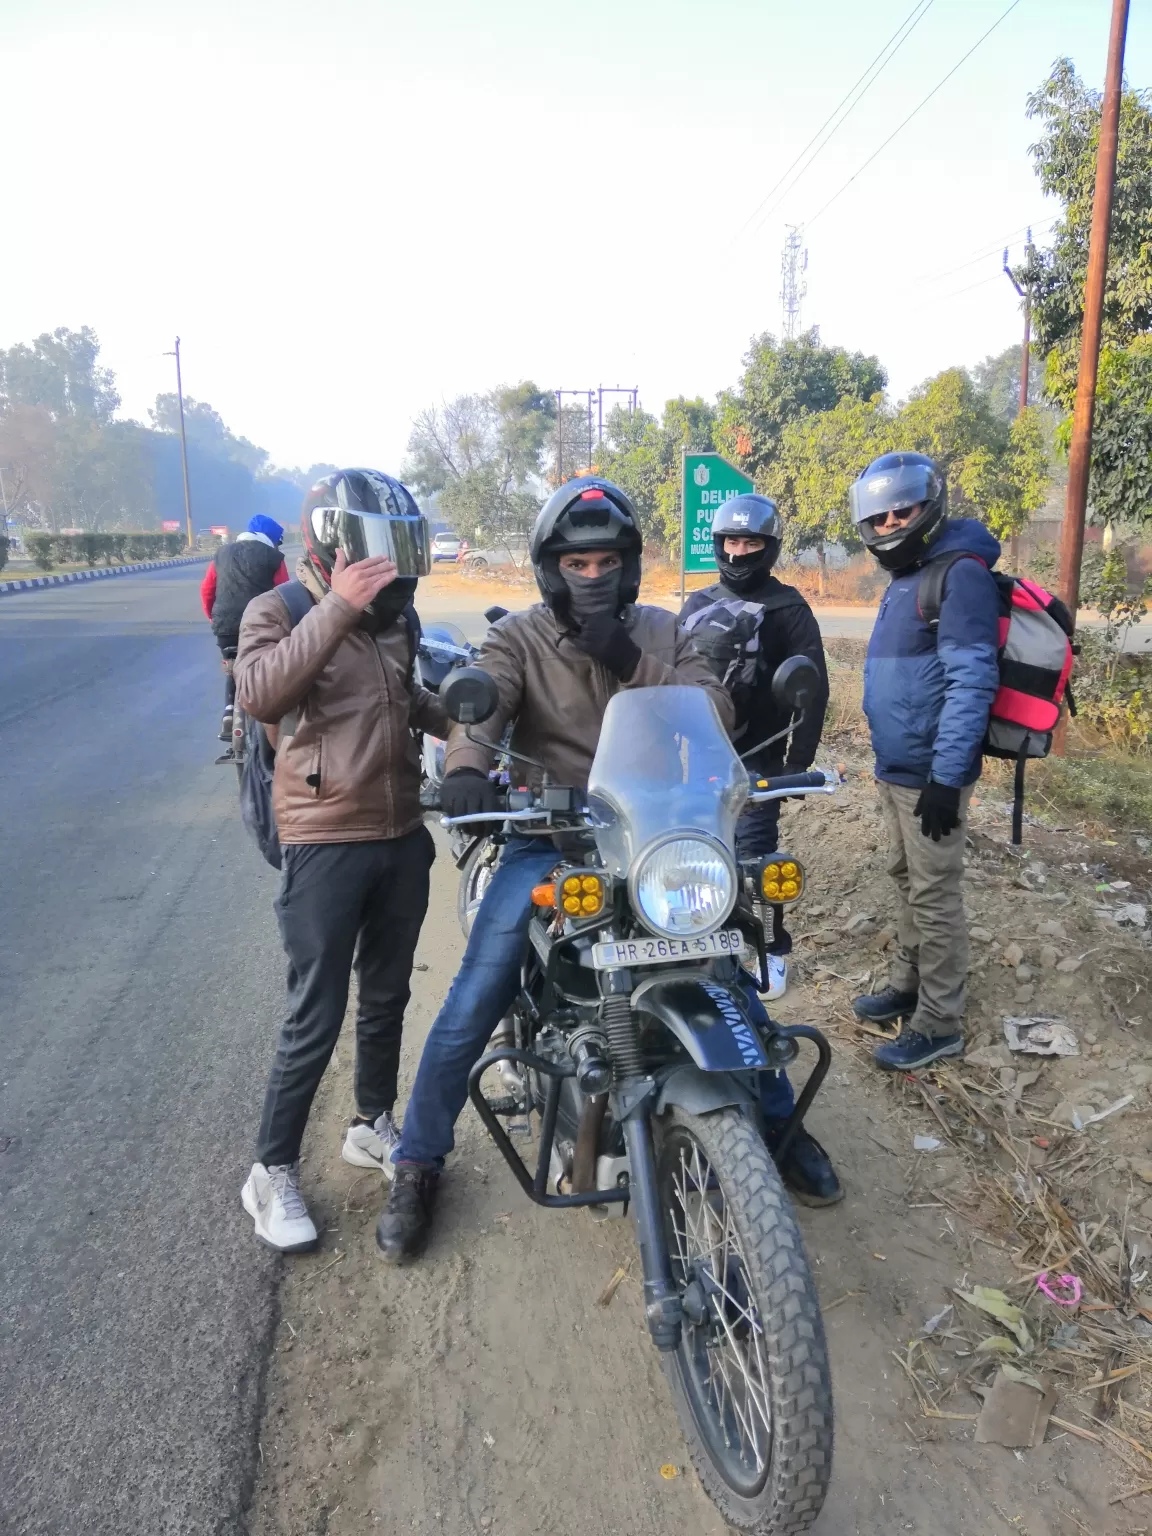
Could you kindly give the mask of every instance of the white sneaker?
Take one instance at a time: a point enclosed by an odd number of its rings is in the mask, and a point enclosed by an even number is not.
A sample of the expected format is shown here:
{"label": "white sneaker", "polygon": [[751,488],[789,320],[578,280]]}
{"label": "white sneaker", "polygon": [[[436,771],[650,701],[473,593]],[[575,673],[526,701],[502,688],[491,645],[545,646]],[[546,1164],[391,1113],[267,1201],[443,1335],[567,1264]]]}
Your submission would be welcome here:
{"label": "white sneaker", "polygon": [[315,1247],[319,1237],[299,1191],[299,1163],[269,1167],[256,1162],[241,1192],[242,1205],[254,1221],[257,1238],[281,1252],[305,1251]]}
{"label": "white sneaker", "polygon": [[352,1166],[378,1170],[390,1181],[393,1175],[392,1154],[400,1144],[400,1132],[390,1112],[384,1112],[372,1126],[356,1123],[349,1126],[341,1150],[341,1158]]}
{"label": "white sneaker", "polygon": [[778,999],[784,996],[787,991],[788,983],[788,970],[786,958],[770,954],[766,957],[767,963],[768,989],[760,995],[770,999]]}

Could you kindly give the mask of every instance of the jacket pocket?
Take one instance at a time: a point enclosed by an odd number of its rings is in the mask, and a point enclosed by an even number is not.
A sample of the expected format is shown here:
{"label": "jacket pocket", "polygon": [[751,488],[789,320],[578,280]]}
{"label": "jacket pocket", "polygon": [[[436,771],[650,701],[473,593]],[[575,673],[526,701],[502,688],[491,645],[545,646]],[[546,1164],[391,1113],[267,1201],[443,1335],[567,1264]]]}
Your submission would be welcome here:
{"label": "jacket pocket", "polygon": [[319,798],[321,794],[323,770],[323,737],[317,740],[313,751],[310,766],[305,778],[305,782],[311,791],[313,798]]}

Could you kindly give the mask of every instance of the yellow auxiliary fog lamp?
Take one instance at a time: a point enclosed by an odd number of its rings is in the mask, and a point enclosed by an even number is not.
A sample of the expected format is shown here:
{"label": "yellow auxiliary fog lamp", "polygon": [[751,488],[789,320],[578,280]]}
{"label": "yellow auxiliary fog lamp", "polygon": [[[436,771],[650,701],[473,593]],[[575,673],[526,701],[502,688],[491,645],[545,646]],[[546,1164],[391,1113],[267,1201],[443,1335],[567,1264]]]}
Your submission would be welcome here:
{"label": "yellow auxiliary fog lamp", "polygon": [[759,888],[762,898],[770,904],[785,906],[795,903],[803,894],[805,879],[803,868],[798,860],[788,855],[774,854],[764,860],[761,866],[759,881]]}
{"label": "yellow auxiliary fog lamp", "polygon": [[575,921],[581,921],[598,917],[604,910],[608,900],[609,881],[606,875],[583,868],[558,871],[555,877],[556,907],[565,917]]}

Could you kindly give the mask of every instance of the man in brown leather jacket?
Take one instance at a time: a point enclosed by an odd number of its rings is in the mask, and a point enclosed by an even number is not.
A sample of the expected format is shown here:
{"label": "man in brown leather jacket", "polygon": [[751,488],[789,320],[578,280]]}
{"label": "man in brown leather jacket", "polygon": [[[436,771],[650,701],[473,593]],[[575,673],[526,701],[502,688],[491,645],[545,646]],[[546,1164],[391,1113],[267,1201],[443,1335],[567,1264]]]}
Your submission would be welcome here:
{"label": "man in brown leather jacket", "polygon": [[356,1113],[341,1149],[345,1161],[392,1176],[390,1155],[398,1140],[392,1121],[402,1030],[415,946],[425,913],[434,847],[419,806],[419,760],[413,727],[444,736],[448,719],[435,696],[412,683],[415,617],[408,614],[418,575],[428,571],[426,523],[405,486],[376,471],[348,470],[320,480],[305,501],[302,530],[306,553],[296,576],[314,602],[295,626],[281,587],[252,601],[244,613],[234,673],[243,709],[267,725],[276,750],[273,801],[284,869],[276,909],[288,962],[288,1011],[266,1092],[254,1166],[241,1194],[259,1237],[284,1252],[310,1248],[318,1238],[299,1191],[299,1149],[312,1102],[343,1023],[353,962],[358,978]]}
{"label": "man in brown leather jacket", "polygon": [[[584,476],[559,488],[538,517],[530,551],[544,603],[501,619],[489,633],[477,663],[496,681],[500,706],[483,727],[484,737],[496,743],[507,721],[514,721],[512,747],[544,763],[556,782],[585,788],[608,699],[620,689],[689,684],[707,689],[726,728],[735,722],[731,698],[668,611],[638,604],[641,537],[635,512],[626,494],[606,480]],[[551,839],[513,837],[507,845],[475,918],[461,969],[428,1036],[404,1120],[389,1199],[377,1229],[377,1251],[393,1262],[412,1256],[426,1243],[442,1161],[453,1146],[453,1128],[467,1096],[468,1074],[516,994],[533,888],[557,864]],[[449,735],[441,799],[448,817],[494,809],[497,791],[488,776],[493,754],[467,739],[459,725]]]}

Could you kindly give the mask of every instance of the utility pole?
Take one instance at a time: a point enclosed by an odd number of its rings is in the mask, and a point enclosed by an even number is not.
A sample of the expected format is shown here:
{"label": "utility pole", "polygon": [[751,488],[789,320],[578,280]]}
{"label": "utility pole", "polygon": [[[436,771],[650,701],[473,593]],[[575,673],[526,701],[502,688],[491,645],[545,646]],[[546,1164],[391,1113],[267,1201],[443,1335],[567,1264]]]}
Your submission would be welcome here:
{"label": "utility pole", "polygon": [[1117,155],[1119,119],[1129,0],[1113,0],[1106,78],[1103,98],[1084,302],[1081,350],[1069,461],[1069,475],[1061,543],[1059,590],[1074,619],[1078,606],[1096,388],[1101,340],[1102,316]]}
{"label": "utility pole", "polygon": [[175,339],[175,351],[164,354],[175,357],[176,367],[184,498],[186,518],[186,533],[189,552],[194,548],[194,543],[190,491],[182,384],[180,352],[180,339],[178,335]]}
{"label": "utility pole", "polygon": [[[1008,263],[1008,248],[1004,249],[1002,262],[1003,268],[1016,291],[1023,301],[1024,329],[1020,376],[1020,395],[1018,407],[1018,417],[1023,415],[1028,406],[1031,328],[1031,286],[1022,286],[1017,281]],[[1019,536],[1014,532],[1009,539],[1010,558],[1014,572],[1019,570]],[[1028,227],[1025,248],[1025,267],[1030,266],[1033,250],[1031,230]]]}
{"label": "utility pole", "polygon": [[782,282],[781,298],[782,306],[782,332],[784,340],[793,340],[800,330],[801,303],[807,292],[806,280],[803,275],[807,271],[808,251],[802,248],[802,232],[799,226],[789,225],[781,262]]}
{"label": "utility pole", "polygon": [[628,397],[630,414],[634,414],[638,406],[638,387],[608,387],[602,385],[598,387],[599,415],[599,423],[598,442],[603,440],[603,404],[605,395],[624,395]]}

